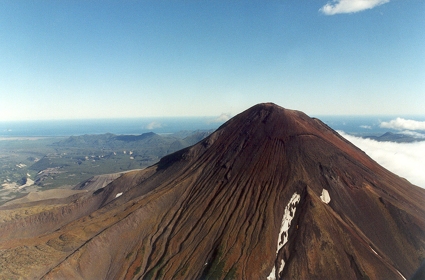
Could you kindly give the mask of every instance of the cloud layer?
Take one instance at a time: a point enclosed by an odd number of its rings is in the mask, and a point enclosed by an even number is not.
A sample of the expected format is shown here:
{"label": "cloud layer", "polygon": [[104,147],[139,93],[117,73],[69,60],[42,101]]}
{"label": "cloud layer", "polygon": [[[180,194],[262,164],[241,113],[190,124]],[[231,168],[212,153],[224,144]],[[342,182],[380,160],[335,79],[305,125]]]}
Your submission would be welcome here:
{"label": "cloud layer", "polygon": [[399,118],[399,117],[394,120],[392,120],[388,122],[381,122],[380,127],[384,128],[388,128],[398,130],[421,130],[425,131],[425,121],[405,120],[407,119]]}
{"label": "cloud layer", "polygon": [[320,9],[320,13],[321,12],[326,15],[332,15],[344,13],[352,13],[359,12],[364,10],[371,9],[375,7],[386,3],[391,0],[334,0],[331,2],[329,2]]}
{"label": "cloud layer", "polygon": [[425,162],[425,141],[410,143],[379,142],[374,140],[351,136],[340,131],[338,132],[349,141],[364,151],[364,152],[381,165],[392,172],[406,179],[412,183],[421,187],[425,188]]}

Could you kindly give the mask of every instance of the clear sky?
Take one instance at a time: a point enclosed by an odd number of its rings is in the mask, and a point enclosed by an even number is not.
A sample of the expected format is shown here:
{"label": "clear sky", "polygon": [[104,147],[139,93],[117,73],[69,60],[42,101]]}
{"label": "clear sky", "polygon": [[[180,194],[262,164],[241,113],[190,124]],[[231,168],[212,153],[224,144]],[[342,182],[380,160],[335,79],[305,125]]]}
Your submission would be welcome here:
{"label": "clear sky", "polygon": [[301,110],[310,115],[339,114],[425,114],[425,0],[395,0],[215,1],[55,1],[1,0],[0,5],[0,120],[103,118],[160,116],[217,116],[223,113],[234,115],[257,103],[272,102],[287,108]]}

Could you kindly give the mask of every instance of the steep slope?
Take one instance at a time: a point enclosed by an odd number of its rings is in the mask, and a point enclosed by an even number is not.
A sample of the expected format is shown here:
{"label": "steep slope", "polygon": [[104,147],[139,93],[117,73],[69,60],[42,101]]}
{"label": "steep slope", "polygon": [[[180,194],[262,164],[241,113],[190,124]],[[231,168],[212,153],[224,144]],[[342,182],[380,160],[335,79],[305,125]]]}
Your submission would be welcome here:
{"label": "steep slope", "polygon": [[[85,193],[70,203],[53,205],[66,213],[75,211],[69,205],[85,205],[78,208],[81,217],[41,235],[22,239],[9,237],[7,242],[0,242],[0,273],[4,278],[20,276],[50,279],[71,278],[80,279],[226,279],[401,279],[412,276],[425,256],[425,190],[415,186],[384,169],[358,149],[317,119],[311,119],[302,112],[287,110],[273,104],[259,104],[233,118],[200,143],[165,157],[159,163],[144,170],[126,173],[103,188]],[[0,236],[5,234],[0,224]],[[83,210],[92,213],[82,215]]]}

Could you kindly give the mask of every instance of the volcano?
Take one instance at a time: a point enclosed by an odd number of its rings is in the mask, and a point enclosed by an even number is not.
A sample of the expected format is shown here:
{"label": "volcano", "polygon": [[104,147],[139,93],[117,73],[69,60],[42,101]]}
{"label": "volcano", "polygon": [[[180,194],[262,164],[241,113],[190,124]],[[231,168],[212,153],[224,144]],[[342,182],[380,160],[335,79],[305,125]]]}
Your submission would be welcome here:
{"label": "volcano", "polygon": [[143,170],[126,172],[105,186],[94,187],[88,183],[71,193],[30,200],[13,201],[0,207],[0,276],[5,278],[82,279],[393,279],[406,279],[413,275],[425,257],[425,191],[380,166],[363,152],[319,120],[298,111],[285,109],[274,104],[268,103],[256,105],[234,117],[199,143],[162,158],[158,163]]}

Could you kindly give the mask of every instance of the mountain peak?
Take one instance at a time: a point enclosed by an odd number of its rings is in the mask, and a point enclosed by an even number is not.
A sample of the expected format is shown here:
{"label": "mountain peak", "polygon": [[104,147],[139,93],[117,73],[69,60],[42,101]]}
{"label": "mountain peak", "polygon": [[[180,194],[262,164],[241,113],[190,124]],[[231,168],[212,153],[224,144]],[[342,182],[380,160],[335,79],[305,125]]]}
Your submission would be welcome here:
{"label": "mountain peak", "polygon": [[[10,256],[1,272],[5,278],[32,272],[31,278],[68,278],[101,279],[111,278],[214,279],[400,279],[411,276],[425,257],[425,190],[414,186],[383,168],[319,120],[311,118],[302,112],[285,109],[272,103],[262,103],[254,106],[234,117],[198,144],[162,158],[159,163],[144,170],[126,173],[103,188],[79,195],[78,199],[68,205],[49,206],[47,211],[23,220],[0,225],[0,235],[4,241],[0,248],[5,255]],[[28,229],[35,225],[43,226],[42,239],[35,236],[32,240]],[[38,256],[32,259],[21,257],[32,254]],[[61,221],[60,225],[54,226],[54,220]]]}
{"label": "mountain peak", "polygon": [[[305,120],[309,117],[303,113],[299,111],[292,110],[286,109],[277,105],[273,103],[262,103],[254,106],[239,114],[227,122],[230,124],[235,122],[239,125],[244,124],[250,125],[254,122],[260,122],[268,125],[274,127],[280,127],[279,131],[284,131],[288,132],[288,128],[299,122],[301,118]],[[281,128],[285,128],[284,130]]]}
{"label": "mountain peak", "polygon": [[[237,115],[222,125],[213,133],[208,137],[201,141],[201,145],[197,145],[177,152],[174,154],[162,158],[159,164],[160,169],[166,166],[175,160],[179,161],[184,158],[186,160],[195,158],[203,153],[211,153],[211,159],[219,157],[238,158],[250,158],[257,152],[274,154],[275,153],[279,154],[278,161],[288,161],[287,154],[295,151],[289,148],[290,145],[301,145],[303,150],[308,150],[313,146],[317,148],[312,153],[322,153],[325,161],[327,152],[323,150],[327,145],[331,145],[333,149],[336,147],[344,152],[349,157],[353,157],[352,161],[358,161],[371,169],[375,164],[370,158],[366,157],[364,153],[318,119],[311,118],[301,111],[286,109],[273,103],[262,103],[254,106]],[[318,146],[318,142],[324,143]]]}
{"label": "mountain peak", "polygon": [[230,127],[229,129],[236,131],[242,130],[255,134],[260,133],[260,137],[268,137],[284,139],[298,135],[315,135],[321,137],[329,137],[322,134],[334,134],[338,137],[340,136],[319,120],[314,118],[311,118],[301,111],[286,109],[273,103],[260,103],[237,115],[219,128]]}

